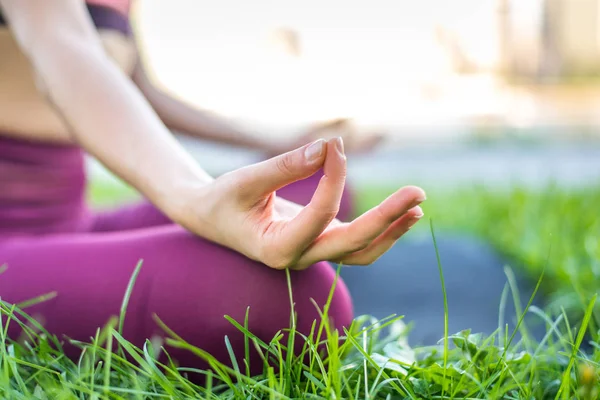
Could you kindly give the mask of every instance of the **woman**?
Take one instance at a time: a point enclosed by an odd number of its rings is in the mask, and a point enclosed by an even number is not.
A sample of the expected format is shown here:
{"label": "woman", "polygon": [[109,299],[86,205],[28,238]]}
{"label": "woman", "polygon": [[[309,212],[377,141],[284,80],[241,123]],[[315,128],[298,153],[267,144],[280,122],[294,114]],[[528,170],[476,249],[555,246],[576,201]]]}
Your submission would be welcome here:
{"label": "woman", "polygon": [[[290,309],[284,268],[290,268],[298,329],[306,334],[318,315],[310,299],[323,307],[336,274],[327,261],[352,265],[369,264],[391,247],[423,214],[418,205],[426,198],[422,190],[415,187],[402,188],[375,208],[348,224],[335,219],[344,190],[346,163],[342,139],[318,140],[260,163],[212,179],[178,144],[152,107],[158,104],[147,92],[147,82],[139,66],[127,22],[128,3],[120,1],[96,1],[85,4],[80,0],[45,2],[33,0],[0,0],[5,25],[0,30],[0,185],[0,262],[8,266],[0,278],[0,297],[11,304],[53,292],[55,297],[26,310],[41,320],[50,333],[86,341],[113,315],[118,314],[125,290],[137,261],[145,260],[128,306],[124,335],[138,346],[151,336],[162,333],[153,320],[154,313],[179,335],[225,362],[230,359],[222,337],[228,335],[235,353],[243,355],[244,337],[222,317],[226,314],[239,321],[250,306],[249,328],[265,341],[289,325]],[[84,205],[83,150],[92,155],[145,196],[150,202],[110,215],[94,215]],[[322,169],[324,174],[306,208],[276,196],[274,191],[311,176]],[[329,313],[337,329],[352,322],[351,300],[342,281],[337,283]],[[227,130],[215,120],[203,120],[190,111],[189,118],[174,118],[169,125],[199,125],[215,134]],[[193,355],[168,349],[181,365],[203,367]],[[262,366],[258,357],[251,357],[252,372],[259,372]],[[17,335],[14,322],[9,333]]]}

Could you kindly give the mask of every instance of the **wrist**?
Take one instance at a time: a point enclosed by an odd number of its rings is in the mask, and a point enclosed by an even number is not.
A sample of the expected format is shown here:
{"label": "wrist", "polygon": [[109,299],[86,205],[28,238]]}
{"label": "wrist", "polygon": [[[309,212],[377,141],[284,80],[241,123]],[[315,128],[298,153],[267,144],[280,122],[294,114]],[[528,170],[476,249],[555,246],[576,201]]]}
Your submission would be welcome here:
{"label": "wrist", "polygon": [[208,208],[207,195],[209,187],[214,179],[208,176],[196,179],[184,180],[180,180],[172,183],[167,191],[163,192],[159,197],[158,206],[172,221],[190,230],[191,230],[191,224],[193,219],[203,218],[203,209]]}

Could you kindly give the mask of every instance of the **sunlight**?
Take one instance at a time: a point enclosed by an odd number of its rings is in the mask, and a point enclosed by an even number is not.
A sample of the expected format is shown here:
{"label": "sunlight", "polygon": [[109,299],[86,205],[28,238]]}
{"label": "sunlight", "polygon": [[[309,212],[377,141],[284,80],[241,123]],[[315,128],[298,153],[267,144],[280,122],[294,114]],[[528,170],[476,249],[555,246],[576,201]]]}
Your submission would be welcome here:
{"label": "sunlight", "polygon": [[[474,117],[501,114],[503,105],[498,99],[499,86],[492,74],[485,71],[467,76],[455,73],[458,39],[468,52],[469,62],[492,71],[498,57],[497,49],[489,44],[497,40],[492,10],[495,1],[461,0],[455,8],[431,0],[419,3],[378,0],[362,6],[339,1],[319,2],[315,0],[299,2],[284,1],[276,5],[265,2],[239,3],[232,0],[210,4],[196,0],[177,0],[166,2],[140,2],[138,22],[149,62],[159,83],[185,100],[236,118],[265,122],[282,126],[291,126],[316,120],[346,116],[367,124],[410,125],[434,125]],[[287,54],[273,42],[273,31],[280,27],[288,27],[299,33],[301,50],[300,57]]]}

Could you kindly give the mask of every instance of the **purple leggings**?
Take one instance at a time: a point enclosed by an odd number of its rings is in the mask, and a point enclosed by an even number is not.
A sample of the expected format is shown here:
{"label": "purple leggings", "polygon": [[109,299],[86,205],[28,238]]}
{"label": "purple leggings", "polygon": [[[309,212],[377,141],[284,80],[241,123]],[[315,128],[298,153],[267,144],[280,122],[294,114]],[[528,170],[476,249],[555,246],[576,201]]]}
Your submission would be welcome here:
{"label": "purple leggings", "polygon": [[[0,265],[4,263],[9,267],[0,277],[0,296],[5,302],[16,303],[55,291],[56,297],[24,310],[41,321],[51,333],[87,342],[112,316],[118,315],[127,285],[138,261],[143,258],[143,265],[129,302],[124,328],[124,336],[140,347],[145,339],[164,334],[152,319],[156,313],[166,325],[192,344],[209,352],[222,362],[230,363],[223,336],[228,335],[235,354],[244,355],[244,336],[223,317],[227,315],[242,323],[248,306],[250,331],[268,342],[278,330],[289,327],[290,307],[285,272],[270,269],[233,251],[194,236],[168,220],[148,202],[92,215],[87,229],[82,232],[39,235],[14,235],[0,240]],[[304,271],[290,273],[299,331],[308,334],[313,321],[319,317],[311,299],[323,308],[335,278],[335,270],[327,263],[321,262]],[[339,279],[330,308],[330,315],[336,328],[349,325],[353,317],[351,300],[346,285]],[[314,177],[284,189],[280,195],[304,204],[313,192],[319,177]],[[183,366],[205,368],[207,364],[189,353],[166,347],[169,354]],[[250,359],[252,372],[256,373],[262,370],[261,360],[255,355]],[[342,210],[343,218],[349,213],[349,200],[346,195]],[[11,335],[17,335],[16,324],[12,324]],[[69,354],[77,355],[72,347]]]}

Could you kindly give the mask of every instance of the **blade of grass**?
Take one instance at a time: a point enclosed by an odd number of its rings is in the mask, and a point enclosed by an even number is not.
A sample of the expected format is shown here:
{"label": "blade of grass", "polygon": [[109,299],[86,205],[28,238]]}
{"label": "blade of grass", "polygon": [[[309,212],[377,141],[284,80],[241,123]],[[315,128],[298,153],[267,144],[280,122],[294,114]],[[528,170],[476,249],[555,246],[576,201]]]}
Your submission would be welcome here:
{"label": "blade of grass", "polygon": [[[448,307],[447,294],[440,255],[439,250],[437,244],[433,222],[433,221],[430,217],[430,228],[436,255],[437,264],[440,277],[442,291],[443,295],[444,315],[444,346],[443,363],[444,375],[443,379],[446,380],[447,366],[448,362],[449,342],[449,314]],[[442,398],[444,395],[444,391],[445,389],[443,385],[442,390]]]}

